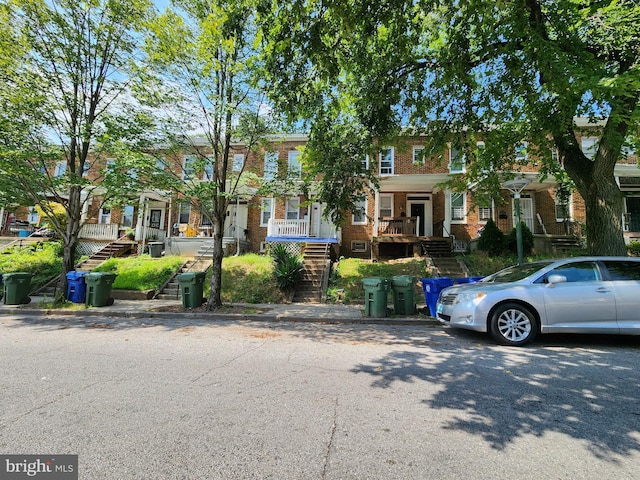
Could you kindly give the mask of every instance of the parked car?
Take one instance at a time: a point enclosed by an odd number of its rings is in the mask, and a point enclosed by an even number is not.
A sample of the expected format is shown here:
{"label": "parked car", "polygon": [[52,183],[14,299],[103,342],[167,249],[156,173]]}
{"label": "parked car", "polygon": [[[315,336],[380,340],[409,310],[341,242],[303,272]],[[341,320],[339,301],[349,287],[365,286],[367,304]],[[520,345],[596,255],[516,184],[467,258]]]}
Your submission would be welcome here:
{"label": "parked car", "polygon": [[496,341],[506,345],[521,346],[530,343],[540,333],[592,333],[640,335],[640,258],[624,257],[577,257],[557,260],[538,261],[509,267],[483,279],[479,282],[448,287],[440,293],[436,306],[436,316],[440,322],[454,327],[490,333]]}

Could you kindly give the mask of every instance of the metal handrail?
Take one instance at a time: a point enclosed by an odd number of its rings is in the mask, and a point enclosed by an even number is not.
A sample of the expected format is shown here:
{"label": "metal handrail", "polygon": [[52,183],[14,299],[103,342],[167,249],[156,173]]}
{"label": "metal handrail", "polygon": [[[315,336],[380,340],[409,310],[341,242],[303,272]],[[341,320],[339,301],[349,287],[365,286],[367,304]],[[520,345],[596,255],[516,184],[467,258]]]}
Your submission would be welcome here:
{"label": "metal handrail", "polygon": [[323,260],[323,265],[320,282],[320,303],[325,303],[326,297],[325,276],[326,276],[327,284],[328,286],[328,275],[326,275],[327,268],[327,260],[329,248],[329,244],[327,241],[325,244],[325,250]]}

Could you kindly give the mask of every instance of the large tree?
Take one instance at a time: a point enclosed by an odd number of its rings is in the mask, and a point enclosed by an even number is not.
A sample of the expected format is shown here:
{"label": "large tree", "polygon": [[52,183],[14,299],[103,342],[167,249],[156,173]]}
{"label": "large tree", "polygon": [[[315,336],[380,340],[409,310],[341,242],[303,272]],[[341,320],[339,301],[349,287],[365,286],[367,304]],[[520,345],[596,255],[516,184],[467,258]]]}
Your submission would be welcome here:
{"label": "large tree", "polygon": [[[51,227],[58,231],[64,243],[62,282],[66,288],[66,273],[74,268],[78,238],[82,224],[83,205],[96,194],[109,199],[109,184],[120,191],[136,178],[127,175],[127,168],[134,163],[132,155],[123,155],[122,163],[128,167],[117,168],[108,176],[93,182],[86,175],[92,162],[103,160],[107,150],[113,156],[115,148],[125,152],[142,137],[152,125],[147,115],[135,111],[129,87],[129,72],[142,61],[138,28],[148,16],[152,5],[150,0],[94,0],[83,2],[72,0],[9,0],[0,7],[2,24],[0,62],[1,139],[0,168],[3,178],[0,183],[12,182],[28,199],[30,203],[39,205],[48,217]],[[64,206],[66,221],[60,223],[54,213],[57,204]]]}
{"label": "large tree", "polygon": [[[441,154],[448,142],[459,143],[475,161],[463,179],[464,185],[495,192],[500,183],[499,172],[519,170],[516,146],[529,141],[528,159],[542,162],[542,175],[558,172],[558,160],[585,201],[587,218],[587,247],[595,254],[626,254],[621,225],[624,199],[614,177],[614,165],[621,158],[625,141],[637,141],[640,112],[640,4],[635,0],[471,0],[456,2],[429,0],[390,0],[385,2],[326,0],[297,0],[287,4],[265,1],[260,11],[268,53],[267,70],[271,98],[294,118],[306,118],[312,135],[310,148],[322,148],[317,127],[351,124],[357,133],[351,138],[363,138],[362,132],[386,142],[400,133],[401,126],[412,126],[414,133],[427,135],[431,154]],[[574,118],[585,117],[598,122],[598,149],[592,159],[584,155],[577,139],[581,127]],[[346,179],[360,167],[356,158],[336,164]],[[337,177],[333,163],[316,166],[330,173],[328,180]],[[486,145],[480,155],[474,146],[480,138]],[[557,148],[558,156],[551,155],[552,147]],[[309,155],[310,162],[322,157]]]}
{"label": "large tree", "polygon": [[261,89],[257,84],[255,76],[257,69],[255,14],[255,2],[251,0],[173,0],[173,8],[168,9],[149,25],[148,52],[159,74],[158,88],[150,92],[148,99],[153,106],[165,109],[164,122],[167,130],[166,157],[169,162],[172,155],[179,161],[183,155],[190,154],[190,162],[179,171],[174,166],[166,171],[178,172],[168,184],[181,201],[191,203],[212,225],[213,234],[211,292],[207,305],[208,310],[222,306],[221,290],[224,226],[230,204],[235,202],[238,196],[250,193],[245,187],[255,176],[246,171],[244,163],[233,164],[235,154],[244,155],[245,160],[260,145],[266,131],[266,112]]}

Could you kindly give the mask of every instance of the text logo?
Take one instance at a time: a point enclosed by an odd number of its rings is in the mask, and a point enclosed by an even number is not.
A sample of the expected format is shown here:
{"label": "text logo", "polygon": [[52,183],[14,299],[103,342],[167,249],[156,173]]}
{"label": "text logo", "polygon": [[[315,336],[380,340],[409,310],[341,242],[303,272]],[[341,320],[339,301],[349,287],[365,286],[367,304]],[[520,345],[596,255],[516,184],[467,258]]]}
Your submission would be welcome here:
{"label": "text logo", "polygon": [[78,455],[57,455],[53,456],[43,455],[0,455],[0,480],[36,479],[55,480],[78,480]]}

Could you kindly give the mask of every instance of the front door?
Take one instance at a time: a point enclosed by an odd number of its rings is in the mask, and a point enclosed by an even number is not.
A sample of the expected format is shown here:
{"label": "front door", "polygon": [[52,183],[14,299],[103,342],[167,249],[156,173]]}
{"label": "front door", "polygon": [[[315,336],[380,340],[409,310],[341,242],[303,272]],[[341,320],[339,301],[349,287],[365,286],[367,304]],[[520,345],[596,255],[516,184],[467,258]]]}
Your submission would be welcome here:
{"label": "front door", "polygon": [[324,204],[315,202],[311,205],[310,232],[310,237],[329,238],[333,235],[331,223],[323,218],[323,214],[325,206]]}
{"label": "front door", "polygon": [[162,210],[156,209],[151,209],[150,212],[149,223],[149,227],[152,228],[159,229],[161,228],[161,224]]}
{"label": "front door", "polygon": [[418,226],[417,235],[421,237],[433,236],[432,212],[431,208],[430,195],[422,195],[420,196],[409,196],[407,200],[410,217],[418,217]]}
{"label": "front door", "polygon": [[[533,199],[527,195],[528,196],[522,196],[519,201],[520,205],[520,211],[521,219],[533,234],[535,230],[534,221],[534,214]],[[514,201],[513,206],[513,224],[515,227],[516,223],[515,200]]]}

